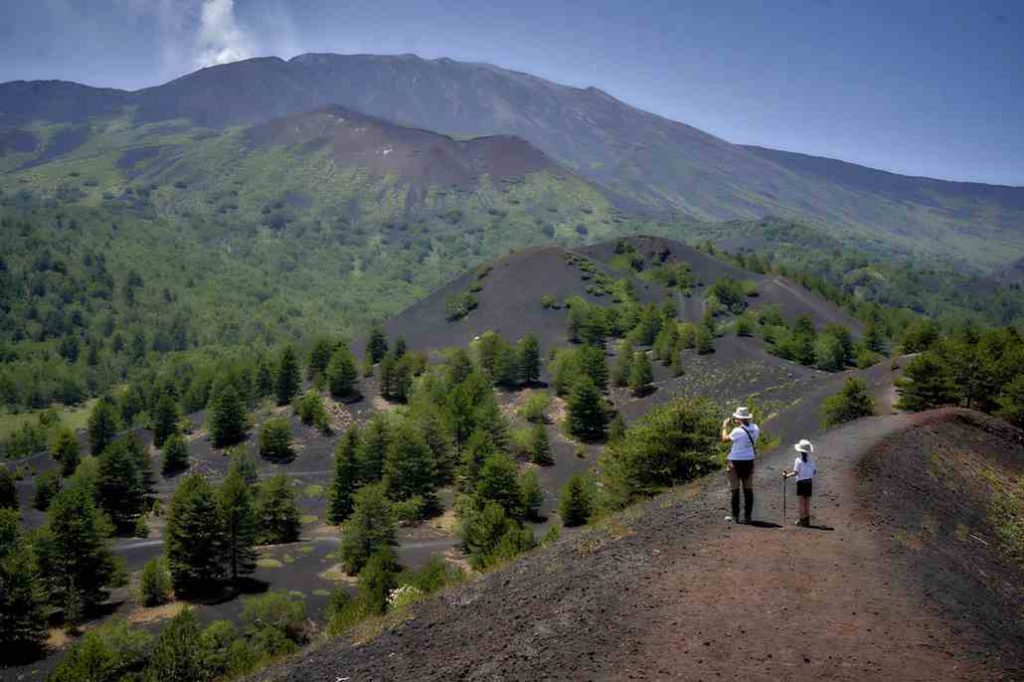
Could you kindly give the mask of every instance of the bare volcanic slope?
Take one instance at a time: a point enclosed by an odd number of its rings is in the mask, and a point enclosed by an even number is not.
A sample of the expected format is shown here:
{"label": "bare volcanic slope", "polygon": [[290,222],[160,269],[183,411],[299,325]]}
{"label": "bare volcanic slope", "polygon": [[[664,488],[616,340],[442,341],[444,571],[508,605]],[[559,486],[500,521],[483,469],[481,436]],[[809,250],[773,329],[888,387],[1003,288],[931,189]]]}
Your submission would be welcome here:
{"label": "bare volcanic slope", "polygon": [[[564,305],[566,299],[577,296],[597,304],[611,304],[610,295],[595,295],[593,276],[579,268],[580,255],[558,246],[551,245],[524,249],[480,266],[476,271],[465,274],[388,321],[385,326],[389,337],[403,337],[413,349],[435,350],[453,346],[464,346],[476,336],[488,331],[499,333],[507,340],[513,341],[529,332],[537,333],[543,350],[567,343],[566,336],[567,311]],[[451,298],[471,293],[477,304],[464,318],[452,320],[446,309],[446,304]],[[658,286],[634,280],[634,289],[642,301],[660,301],[665,294]],[[596,263],[598,273],[614,278],[624,275]],[[558,307],[545,307],[541,300],[548,295],[557,301]]]}
{"label": "bare volcanic slope", "polygon": [[[921,429],[935,429],[941,440],[960,439],[952,449],[987,465],[1019,467],[1024,451],[1006,428],[962,410],[941,410],[929,413],[863,419],[817,439],[820,474],[816,481],[815,528],[805,531],[784,523],[778,472],[793,462],[789,448],[762,454],[756,474],[758,526],[723,525],[726,482],[717,474],[563,540],[416,608],[411,619],[360,645],[335,639],[261,675],[262,680],[350,679],[595,680],[648,679],[775,679],[796,677],[849,680],[1014,679],[1023,665],[1019,623],[1004,616],[1024,606],[1018,594],[988,586],[993,596],[978,599],[991,624],[984,627],[962,600],[969,595],[973,525],[961,539],[938,534],[927,542],[957,544],[958,559],[936,553],[932,566],[916,556],[918,533],[926,533],[931,504],[926,489],[904,495],[929,473],[912,452],[905,461],[899,439],[915,442]],[[878,478],[865,478],[860,462],[880,457],[895,487]],[[984,498],[967,497],[972,516],[984,516]],[[961,583],[954,600],[937,593],[938,585]],[[890,515],[888,502],[878,496],[897,495],[904,511]],[[993,574],[1020,586],[1021,573]],[[809,432],[784,432],[784,443]]]}
{"label": "bare volcanic slope", "polygon": [[708,287],[726,277],[756,283],[758,295],[748,301],[752,307],[778,306],[783,317],[790,321],[801,315],[809,315],[818,328],[830,323],[842,324],[855,332],[861,331],[862,324],[833,303],[795,283],[780,277],[763,275],[742,269],[683,243],[659,237],[635,236],[618,241],[598,244],[582,249],[588,256],[605,263],[614,263],[620,243],[631,245],[642,258],[644,268],[676,262],[686,263],[699,284],[694,293],[683,302],[683,317],[691,321],[698,321],[703,313],[703,297]]}
{"label": "bare volcanic slope", "polygon": [[495,136],[458,140],[434,132],[401,126],[337,106],[327,106],[308,112],[287,116],[250,128],[245,135],[254,148],[263,145],[297,147],[308,153],[326,147],[333,161],[341,167],[358,167],[377,175],[393,174],[418,187],[433,186],[473,188],[484,175],[497,183],[544,170],[567,172],[543,153],[523,140],[512,136]]}

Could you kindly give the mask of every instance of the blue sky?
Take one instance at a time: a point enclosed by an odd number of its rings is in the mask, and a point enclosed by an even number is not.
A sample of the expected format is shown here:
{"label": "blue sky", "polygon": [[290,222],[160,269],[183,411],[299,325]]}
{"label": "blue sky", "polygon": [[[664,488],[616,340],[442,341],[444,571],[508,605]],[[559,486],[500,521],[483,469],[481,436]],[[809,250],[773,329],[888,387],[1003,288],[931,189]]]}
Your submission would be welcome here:
{"label": "blue sky", "polygon": [[330,0],[5,0],[0,7],[0,80],[61,78],[96,85],[133,89],[154,85],[212,62],[257,55],[293,56],[304,52],[401,53],[489,62],[577,86],[595,85],[636,106],[679,120],[733,141],[833,157],[902,173],[1024,186],[1024,2],[976,2],[840,0],[720,0],[716,2],[520,0],[512,4],[446,0],[349,2]]}

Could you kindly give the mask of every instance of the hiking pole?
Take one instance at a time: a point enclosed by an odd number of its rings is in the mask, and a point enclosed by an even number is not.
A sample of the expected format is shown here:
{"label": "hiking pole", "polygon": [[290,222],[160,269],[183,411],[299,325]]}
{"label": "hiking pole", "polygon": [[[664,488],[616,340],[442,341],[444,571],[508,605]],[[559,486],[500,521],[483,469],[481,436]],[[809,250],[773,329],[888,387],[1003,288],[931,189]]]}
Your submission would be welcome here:
{"label": "hiking pole", "polygon": [[783,525],[785,525],[787,521],[786,514],[786,479],[785,470],[782,473],[782,480],[783,502]]}

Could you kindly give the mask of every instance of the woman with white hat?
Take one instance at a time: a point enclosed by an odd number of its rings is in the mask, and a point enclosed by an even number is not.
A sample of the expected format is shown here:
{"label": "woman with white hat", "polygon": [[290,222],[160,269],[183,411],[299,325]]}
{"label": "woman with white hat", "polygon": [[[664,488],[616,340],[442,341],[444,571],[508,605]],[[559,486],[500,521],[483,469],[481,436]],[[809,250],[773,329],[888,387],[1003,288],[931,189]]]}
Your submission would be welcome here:
{"label": "woman with white hat", "polygon": [[785,477],[795,476],[797,481],[797,494],[799,502],[799,518],[796,522],[797,526],[810,527],[810,499],[812,495],[813,479],[816,472],[816,463],[811,457],[813,446],[810,441],[803,439],[794,446],[795,450],[799,453],[794,462],[793,471],[783,473]]}
{"label": "woman with white hat", "polygon": [[[723,422],[721,434],[721,441],[731,443],[731,448],[727,460],[727,473],[731,490],[731,514],[725,520],[739,523],[739,505],[741,484],[744,494],[744,522],[750,524],[754,499],[752,487],[752,478],[756,449],[755,445],[759,435],[759,427],[753,423],[753,415],[748,407],[738,407],[731,417]],[[735,427],[730,430],[730,421],[735,421]]]}

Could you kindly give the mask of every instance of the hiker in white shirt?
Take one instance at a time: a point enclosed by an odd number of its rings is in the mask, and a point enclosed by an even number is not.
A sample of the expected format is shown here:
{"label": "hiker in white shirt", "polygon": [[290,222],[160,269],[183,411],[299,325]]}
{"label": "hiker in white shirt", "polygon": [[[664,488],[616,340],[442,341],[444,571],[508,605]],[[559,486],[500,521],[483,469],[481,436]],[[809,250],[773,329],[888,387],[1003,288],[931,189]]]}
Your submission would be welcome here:
{"label": "hiker in white shirt", "polygon": [[756,452],[756,444],[759,434],[759,427],[753,423],[752,414],[748,407],[738,407],[730,419],[726,419],[722,424],[721,441],[731,443],[731,448],[727,460],[727,473],[731,491],[731,515],[726,517],[727,521],[740,523],[739,506],[741,485],[744,493],[744,523],[750,523],[754,499],[752,485],[752,477]]}
{"label": "hiker in white shirt", "polygon": [[793,471],[783,473],[787,477],[795,476],[797,483],[797,494],[799,502],[799,518],[796,522],[797,526],[810,527],[810,498],[812,497],[813,479],[816,473],[816,461],[810,456],[813,452],[813,446],[810,441],[803,439],[795,445],[795,450],[799,453],[794,462]]}

